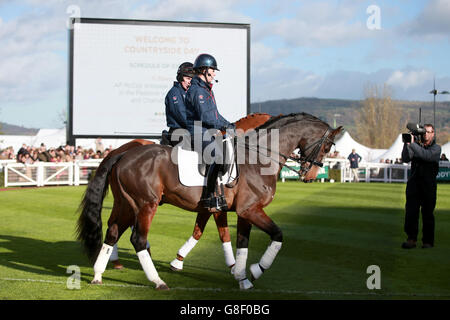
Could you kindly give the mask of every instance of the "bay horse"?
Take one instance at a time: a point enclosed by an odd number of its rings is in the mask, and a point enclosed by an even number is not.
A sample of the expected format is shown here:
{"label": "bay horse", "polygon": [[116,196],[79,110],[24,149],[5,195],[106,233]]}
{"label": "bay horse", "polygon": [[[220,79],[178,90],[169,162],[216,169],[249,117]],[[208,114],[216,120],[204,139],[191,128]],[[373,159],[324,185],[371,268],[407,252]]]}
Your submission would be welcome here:
{"label": "bay horse", "polygon": [[[183,261],[189,253],[195,246],[201,237],[208,221],[212,213],[205,211],[197,212],[194,228],[191,236],[186,242],[178,251],[175,259],[171,263],[171,269],[174,271],[181,271],[183,268]],[[232,270],[235,264],[235,260],[231,244],[231,239],[229,231],[226,212],[218,212],[213,214],[217,229],[224,253],[226,265]],[[266,113],[252,113],[234,122],[236,130],[240,130],[245,133],[261,125],[270,119],[272,116]],[[143,145],[154,144],[153,140],[135,139],[124,144],[118,148],[113,150],[107,155],[103,161],[107,161],[112,157],[116,155],[125,153],[129,150]],[[131,207],[126,205],[126,200],[121,208],[121,215],[125,216],[128,215],[130,219],[136,215]],[[113,261],[115,268],[120,269],[123,267],[118,260]],[[111,214],[110,220],[112,221],[116,218]],[[110,180],[112,175],[108,176]],[[164,204],[162,200],[160,204]]]}
{"label": "bay horse", "polygon": [[[171,147],[153,144],[134,148],[124,153],[113,156],[98,167],[95,177],[89,184],[80,206],[82,210],[78,222],[78,238],[83,244],[90,260],[96,259],[94,266],[94,282],[100,282],[114,244],[130,225],[135,225],[130,239],[146,276],[161,291],[169,288],[160,277],[146,248],[148,231],[157,208],[163,196],[166,202],[189,211],[200,212],[205,210],[198,205],[202,194],[202,187],[185,187],[178,182],[177,173],[177,165],[171,161]],[[253,280],[258,279],[265,270],[269,269],[281,248],[283,239],[281,230],[263,210],[273,199],[279,172],[293,151],[298,148],[301,152],[299,173],[302,180],[308,182],[316,178],[322,159],[329,151],[337,134],[341,133],[342,127],[333,129],[325,122],[309,114],[301,113],[272,118],[253,132],[258,138],[258,154],[264,148],[260,141],[271,141],[271,145],[265,150],[271,150],[268,162],[258,158],[257,163],[240,163],[240,176],[234,188],[225,188],[225,196],[229,210],[237,213],[236,261],[234,275],[241,289],[253,288],[252,282],[247,278],[246,271],[249,238],[252,224],[269,235],[272,241],[258,263],[252,264],[250,270]],[[109,221],[107,233],[102,245],[101,208],[107,187],[109,174],[114,199],[113,214],[115,218]],[[133,218],[121,214],[122,206],[131,207],[135,215]]]}

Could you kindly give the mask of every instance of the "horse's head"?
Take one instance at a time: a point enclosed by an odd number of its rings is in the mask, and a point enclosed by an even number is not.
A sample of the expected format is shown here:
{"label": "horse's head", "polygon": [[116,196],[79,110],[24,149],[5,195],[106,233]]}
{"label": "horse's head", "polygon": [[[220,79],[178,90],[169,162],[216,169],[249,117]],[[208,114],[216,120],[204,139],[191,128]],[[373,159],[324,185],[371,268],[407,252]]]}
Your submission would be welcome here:
{"label": "horse's head", "polygon": [[301,167],[299,171],[301,179],[305,182],[309,182],[313,180],[317,177],[319,169],[322,165],[322,159],[330,150],[335,138],[342,130],[342,126],[336,129],[332,129],[327,123],[316,117],[306,113],[294,113],[287,115],[281,115],[270,119],[265,123],[256,129],[260,131],[263,129],[267,130],[278,129],[280,134],[279,147],[281,151],[280,155],[287,160],[286,152],[291,152],[295,149],[300,149],[300,160],[299,160]]}
{"label": "horse's head", "polygon": [[334,142],[335,137],[342,131],[343,127],[341,126],[335,129],[330,128],[327,124],[326,129],[316,130],[307,138],[300,142],[298,146],[301,155],[300,159],[301,165],[301,180],[304,182],[311,182],[316,179],[317,176],[322,165],[322,161],[325,156],[330,150]]}

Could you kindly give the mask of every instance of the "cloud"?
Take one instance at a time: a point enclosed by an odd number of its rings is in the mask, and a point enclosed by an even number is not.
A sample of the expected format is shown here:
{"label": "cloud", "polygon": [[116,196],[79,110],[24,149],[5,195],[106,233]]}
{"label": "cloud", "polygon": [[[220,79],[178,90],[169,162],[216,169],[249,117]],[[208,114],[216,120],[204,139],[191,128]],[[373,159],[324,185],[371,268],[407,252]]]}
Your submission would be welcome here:
{"label": "cloud", "polygon": [[[358,40],[370,38],[373,34],[367,29],[364,15],[358,15],[360,7],[354,6],[350,6],[335,4],[324,2],[314,2],[300,7],[293,18],[284,18],[274,22],[268,23],[264,28],[265,35],[274,35],[282,38],[288,45],[297,46],[320,47],[343,46]],[[361,21],[355,18],[361,16]]]}
{"label": "cloud", "polygon": [[433,78],[433,75],[431,71],[423,69],[419,70],[409,70],[405,71],[397,70],[393,72],[386,82],[388,85],[398,87],[404,89],[402,90],[407,90],[412,88],[421,86],[426,83],[430,84]]}
{"label": "cloud", "polygon": [[277,99],[289,99],[307,96],[313,96],[316,94],[318,86],[323,82],[322,78],[315,73],[299,69],[292,66],[288,66],[281,64],[275,64],[269,63],[263,67],[257,68],[253,68],[251,83],[251,97],[252,102]]}
{"label": "cloud", "polygon": [[237,0],[221,1],[196,1],[174,0],[166,0],[164,1],[160,1],[150,4],[144,4],[137,7],[131,14],[135,19],[145,19],[185,21],[219,22],[249,23],[251,19],[237,11],[235,7],[242,2]]}
{"label": "cloud", "polygon": [[423,10],[417,17],[401,26],[401,30],[410,35],[415,36],[426,36],[431,38],[438,37],[447,37],[450,41],[450,1],[446,0],[432,0],[425,5]]}

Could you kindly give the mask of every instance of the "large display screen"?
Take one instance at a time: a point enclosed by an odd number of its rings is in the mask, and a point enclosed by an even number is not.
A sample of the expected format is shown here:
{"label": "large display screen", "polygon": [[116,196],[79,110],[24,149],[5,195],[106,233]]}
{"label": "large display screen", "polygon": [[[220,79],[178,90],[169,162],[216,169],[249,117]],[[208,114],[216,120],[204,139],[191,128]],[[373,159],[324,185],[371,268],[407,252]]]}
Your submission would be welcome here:
{"label": "large display screen", "polygon": [[70,38],[69,134],[72,138],[81,137],[159,137],[162,130],[167,129],[166,124],[164,99],[176,79],[176,73],[179,65],[185,61],[193,62],[200,53],[212,54],[216,59],[220,70],[216,74],[217,82],[213,87],[219,111],[226,119],[232,122],[246,115],[249,111],[249,25],[235,24],[193,23],[119,20],[103,20],[83,18],[73,20]]}

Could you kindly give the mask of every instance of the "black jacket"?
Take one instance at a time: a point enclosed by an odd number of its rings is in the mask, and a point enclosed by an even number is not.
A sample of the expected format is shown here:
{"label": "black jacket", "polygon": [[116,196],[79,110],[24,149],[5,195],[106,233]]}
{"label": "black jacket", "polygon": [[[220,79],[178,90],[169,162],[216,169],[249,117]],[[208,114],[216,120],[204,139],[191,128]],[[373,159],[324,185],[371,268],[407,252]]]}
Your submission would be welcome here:
{"label": "black jacket", "polygon": [[411,162],[411,173],[410,177],[408,181],[420,181],[421,183],[432,184],[436,184],[436,177],[438,173],[439,167],[439,160],[441,151],[441,147],[433,141],[429,146],[425,146],[423,147],[416,143],[404,144],[402,152],[402,158],[403,162]]}

